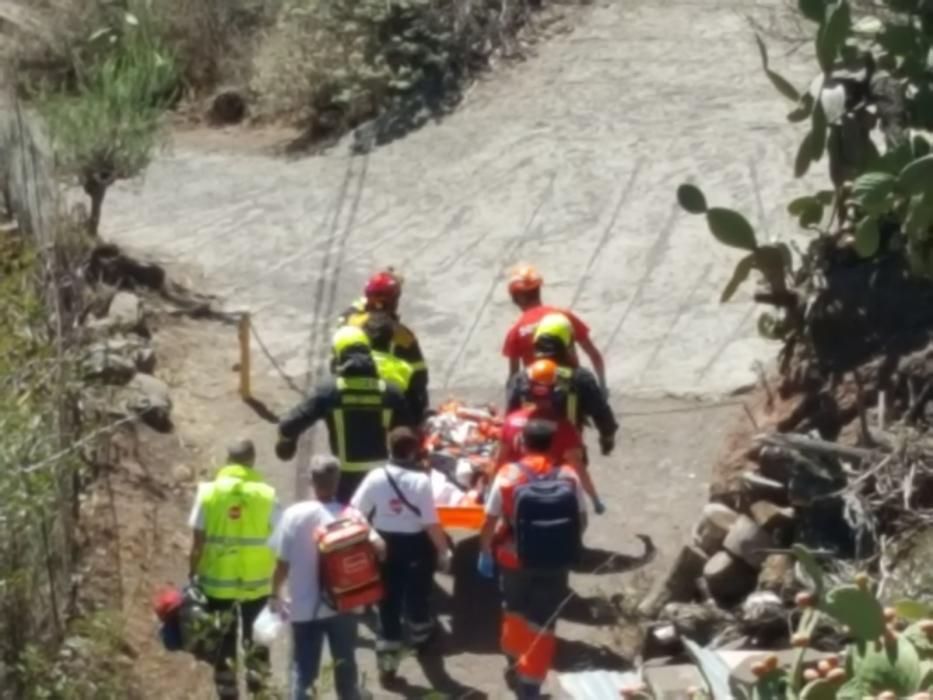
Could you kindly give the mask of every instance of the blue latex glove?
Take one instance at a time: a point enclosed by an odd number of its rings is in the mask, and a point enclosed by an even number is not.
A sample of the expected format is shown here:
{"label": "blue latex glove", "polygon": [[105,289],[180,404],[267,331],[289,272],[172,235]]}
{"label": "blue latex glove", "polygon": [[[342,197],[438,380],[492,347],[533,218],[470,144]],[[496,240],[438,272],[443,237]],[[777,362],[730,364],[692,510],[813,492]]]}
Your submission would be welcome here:
{"label": "blue latex glove", "polygon": [[494,564],[492,554],[489,552],[480,552],[477,562],[477,570],[480,576],[491,580],[494,576]]}
{"label": "blue latex glove", "polygon": [[598,515],[603,515],[606,511],[606,507],[600,499],[596,498],[593,502],[594,512]]}

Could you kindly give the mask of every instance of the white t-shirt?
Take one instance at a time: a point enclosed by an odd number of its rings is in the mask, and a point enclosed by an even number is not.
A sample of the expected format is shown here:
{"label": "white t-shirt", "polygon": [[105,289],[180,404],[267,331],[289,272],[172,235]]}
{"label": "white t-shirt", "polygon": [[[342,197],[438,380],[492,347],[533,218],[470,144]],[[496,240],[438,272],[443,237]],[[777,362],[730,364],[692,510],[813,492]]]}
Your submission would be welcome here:
{"label": "white t-shirt", "polygon": [[[193,506],[189,516],[188,524],[191,529],[202,531],[205,529],[205,515],[202,502],[202,498],[205,487],[210,486],[212,482],[207,482],[199,484]],[[282,514],[281,506],[277,498],[273,506],[270,516],[270,530],[274,530],[276,527]]]}
{"label": "white t-shirt", "polygon": [[[500,474],[495,477],[486,502],[485,509],[486,515],[493,517],[502,517],[503,513],[502,496],[502,486],[504,482],[504,477]],[[579,510],[581,514],[586,514],[587,510],[585,497],[578,477],[573,471],[566,468],[567,476],[562,474],[561,478],[569,478],[574,484]]]}
{"label": "white t-shirt", "polygon": [[286,509],[276,530],[269,542],[279,560],[289,564],[288,587],[290,603],[290,622],[305,622],[331,616],[336,613],[321,601],[320,590],[319,551],[314,536],[316,530],[334,521],[334,516],[328,507],[318,501],[303,501],[290,506]]}
{"label": "white t-shirt", "polygon": [[[439,522],[432,491],[431,480],[427,473],[404,468],[390,464],[383,468],[374,469],[369,472],[355,492],[351,505],[368,518],[375,529],[381,532],[404,534],[414,534],[422,531],[428,526]],[[391,485],[387,476],[387,471],[409,503],[420,511],[420,515],[404,504]]]}

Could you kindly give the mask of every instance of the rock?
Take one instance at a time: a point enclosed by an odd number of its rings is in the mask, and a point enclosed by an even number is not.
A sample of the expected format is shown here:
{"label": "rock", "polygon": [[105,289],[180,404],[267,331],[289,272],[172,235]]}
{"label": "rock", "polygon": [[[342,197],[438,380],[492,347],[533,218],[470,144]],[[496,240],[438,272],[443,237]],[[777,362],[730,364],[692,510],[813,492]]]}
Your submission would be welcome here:
{"label": "rock", "polygon": [[137,368],[134,360],[119,352],[113,351],[107,343],[96,343],[88,348],[87,352],[81,363],[82,376],[86,379],[100,381],[107,384],[124,385],[135,375]]}
{"label": "rock", "polygon": [[732,556],[728,551],[721,551],[709,559],[704,568],[703,573],[704,580],[712,597],[720,604],[731,605],[742,599],[755,588],[757,578],[756,571],[745,562]]}
{"label": "rock", "polygon": [[712,555],[721,549],[726,535],[729,529],[738,518],[739,514],[727,506],[716,503],[711,503],[704,506],[702,518],[695,527],[693,533],[693,544],[707,555]]}
{"label": "rock", "polygon": [[182,464],[174,466],[173,473],[173,479],[179,483],[189,483],[193,481],[194,475],[193,470],[189,466]]}
{"label": "rock", "polygon": [[777,502],[786,502],[787,498],[787,490],[784,484],[779,481],[762,476],[753,472],[747,471],[740,476],[742,486],[748,497],[752,501],[765,499]]}
{"label": "rock", "polygon": [[769,501],[761,500],[753,503],[750,507],[750,513],[752,518],[758,526],[771,533],[793,527],[794,521],[794,509],[791,507],[781,507]]}
{"label": "rock", "polygon": [[788,627],[788,621],[784,606],[780,597],[771,591],[756,591],[747,597],[741,608],[741,620],[743,630],[758,637],[766,637],[786,635]]}
{"label": "rock", "polygon": [[147,335],[144,321],[143,306],[139,297],[131,292],[119,291],[113,296],[106,317],[106,323],[114,330],[137,333]]}
{"label": "rock", "polygon": [[646,630],[641,650],[643,660],[665,658],[670,658],[683,653],[683,645],[676,628],[671,622],[655,623]]}
{"label": "rock", "polygon": [[156,353],[151,347],[145,346],[137,349],[134,354],[134,359],[137,371],[147,374],[152,374],[156,366]]}
{"label": "rock", "polygon": [[213,126],[225,126],[237,124],[243,121],[247,115],[248,109],[244,91],[236,88],[226,87],[217,92],[211,100],[207,113],[207,120]]}
{"label": "rock", "polygon": [[782,483],[787,483],[795,470],[795,461],[787,451],[775,446],[767,445],[762,446],[755,460],[761,476]]}
{"label": "rock", "polygon": [[670,603],[662,609],[659,620],[673,624],[679,636],[688,638],[701,645],[706,645],[724,628],[734,622],[732,616],[710,603]]}
{"label": "rock", "polygon": [[171,429],[171,412],[172,406],[169,387],[161,380],[148,374],[136,374],[133,378],[123,389],[123,397],[122,406],[127,414],[139,416],[145,423],[160,431],[167,431]]}
{"label": "rock", "polygon": [[662,578],[652,591],[641,603],[638,607],[638,612],[646,617],[655,617],[662,607],[670,601],[686,601],[693,600],[697,595],[696,581],[702,574],[707,558],[704,552],[694,546],[684,546],[674,561],[666,576]]}
{"label": "rock", "polygon": [[760,569],[768,555],[767,549],[773,547],[773,540],[770,534],[756,524],[754,520],[743,514],[732,526],[726,536],[723,547],[734,556],[744,561],[756,570]]}
{"label": "rock", "polygon": [[732,526],[739,516],[737,512],[725,505],[718,503],[709,503],[704,506],[702,513],[703,521],[715,526],[720,529],[727,531]]}
{"label": "rock", "polygon": [[766,558],[758,577],[758,585],[760,589],[772,592],[786,599],[797,588],[794,571],[795,560],[792,555],[781,553],[772,553]]}

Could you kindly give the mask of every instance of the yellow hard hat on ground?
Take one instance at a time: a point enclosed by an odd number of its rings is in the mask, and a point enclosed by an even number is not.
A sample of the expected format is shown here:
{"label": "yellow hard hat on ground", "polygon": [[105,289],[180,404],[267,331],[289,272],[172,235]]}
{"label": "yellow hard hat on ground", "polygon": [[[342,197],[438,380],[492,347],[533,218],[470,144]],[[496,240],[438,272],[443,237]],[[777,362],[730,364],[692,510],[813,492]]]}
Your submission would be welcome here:
{"label": "yellow hard hat on ground", "polygon": [[544,336],[548,336],[558,339],[565,347],[569,348],[572,344],[574,339],[573,334],[573,328],[571,323],[565,315],[558,313],[552,313],[544,316],[538,324],[535,331],[534,338],[535,341]]}

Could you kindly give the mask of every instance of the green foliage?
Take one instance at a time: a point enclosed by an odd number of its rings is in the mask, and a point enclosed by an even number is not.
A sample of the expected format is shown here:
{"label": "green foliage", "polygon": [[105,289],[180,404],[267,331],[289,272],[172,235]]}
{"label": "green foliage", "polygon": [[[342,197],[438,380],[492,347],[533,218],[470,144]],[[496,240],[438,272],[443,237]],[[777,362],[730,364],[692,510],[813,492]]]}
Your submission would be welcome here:
{"label": "green foliage", "polygon": [[908,696],[920,690],[924,672],[919,656],[914,646],[900,635],[891,640],[859,641],[849,647],[846,659],[846,671],[850,677],[839,693],[841,698],[856,698],[860,700],[867,695],[874,695],[883,690],[895,692],[898,697]]}
{"label": "green foliage", "polygon": [[152,23],[145,2],[133,3],[134,12],[120,12],[113,24],[95,32],[95,40],[103,46],[79,72],[77,86],[72,93],[53,88],[40,95],[40,110],[48,125],[57,166],[63,174],[76,177],[92,201],[91,233],[96,233],[99,220],[99,208],[106,190],[115,180],[134,177],[145,168],[159,139],[163,113],[171,98],[176,79],[176,64]]}
{"label": "green foliage", "polygon": [[283,0],[278,22],[256,58],[256,70],[252,85],[261,98],[260,111],[265,115],[292,114],[311,124],[318,137],[340,132],[381,114],[406,115],[411,121],[442,110],[457,98],[467,76],[484,65],[491,51],[522,24],[531,4],[522,0],[504,6],[490,0],[464,4],[456,0]]}
{"label": "green foliage", "polygon": [[882,605],[869,591],[854,585],[835,587],[820,597],[819,610],[847,626],[854,637],[860,640],[875,640],[885,633],[885,622]]}
{"label": "green foliage", "polygon": [[796,177],[804,177],[816,163],[827,161],[832,188],[798,196],[787,204],[788,213],[819,239],[802,255],[800,269],[793,270],[788,259],[780,266],[764,260],[748,221],[729,209],[708,208],[702,190],[690,184],[678,188],[678,201],[687,212],[706,215],[715,238],[723,244],[750,252],[739,260],[720,298],[727,302],[756,269],[764,277],[766,292],[755,297],[779,308],[779,314],[760,317],[759,328],[766,337],[804,337],[806,295],[819,291],[821,274],[838,259],[834,251],[846,248],[864,260],[902,256],[913,275],[933,277],[933,156],[928,138],[918,131],[933,130],[933,20],[928,3],[910,0],[879,0],[874,4],[879,16],[853,20],[849,0],[797,0],[797,9],[812,29],[820,74],[802,91],[775,70],[763,40],[755,36],[763,72],[778,93],[796,105],[786,117],[792,123],[808,124],[798,146],[793,168]]}

